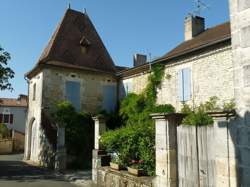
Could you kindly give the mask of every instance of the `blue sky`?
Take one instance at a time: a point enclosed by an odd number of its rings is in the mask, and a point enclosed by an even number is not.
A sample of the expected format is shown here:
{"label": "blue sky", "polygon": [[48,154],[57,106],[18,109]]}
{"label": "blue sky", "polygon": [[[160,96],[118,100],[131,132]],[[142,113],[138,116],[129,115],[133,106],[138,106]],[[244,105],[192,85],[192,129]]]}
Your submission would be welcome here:
{"label": "blue sky", "polygon": [[[0,97],[16,97],[21,93],[27,94],[27,84],[24,78],[24,74],[32,68],[37,61],[58,23],[62,17],[70,1],[71,8],[81,11],[85,8],[114,61],[117,65],[132,66],[132,56],[136,53],[144,53],[154,58],[163,55],[178,44],[183,41],[184,19],[187,14],[194,11],[195,7],[195,0],[1,0],[0,5],[0,17],[1,21],[0,30],[0,45],[9,52],[11,53],[12,59],[10,65],[16,74],[12,82],[14,88],[14,92],[6,91],[0,91]],[[202,11],[201,16],[206,17],[206,26],[210,27],[224,22],[229,19],[228,0],[202,0],[210,7]]]}

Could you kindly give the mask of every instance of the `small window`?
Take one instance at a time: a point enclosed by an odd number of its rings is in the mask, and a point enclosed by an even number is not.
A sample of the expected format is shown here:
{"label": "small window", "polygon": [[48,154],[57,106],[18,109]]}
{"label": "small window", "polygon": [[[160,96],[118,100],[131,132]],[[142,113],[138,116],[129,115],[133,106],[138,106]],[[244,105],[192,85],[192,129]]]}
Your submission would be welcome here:
{"label": "small window", "polygon": [[9,114],[5,114],[3,115],[4,119],[4,123],[8,124],[9,122],[10,115]]}
{"label": "small window", "polygon": [[125,90],[125,94],[127,95],[129,95],[127,94],[132,92],[132,82],[126,82],[124,85]]}
{"label": "small window", "polygon": [[181,69],[178,73],[178,93],[179,99],[182,103],[183,102],[187,101],[191,99],[191,69],[189,68],[184,68],[186,69]]}
{"label": "small window", "polygon": [[33,87],[33,100],[37,99],[36,98],[36,84],[34,84]]}

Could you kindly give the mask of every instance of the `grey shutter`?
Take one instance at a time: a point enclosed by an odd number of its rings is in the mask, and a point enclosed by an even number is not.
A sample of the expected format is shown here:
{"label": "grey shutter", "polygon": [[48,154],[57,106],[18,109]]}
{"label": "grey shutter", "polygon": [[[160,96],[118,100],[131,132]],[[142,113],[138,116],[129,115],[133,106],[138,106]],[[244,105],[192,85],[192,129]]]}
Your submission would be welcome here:
{"label": "grey shutter", "polygon": [[114,110],[116,106],[117,97],[115,96],[117,95],[116,92],[116,85],[104,85],[103,88],[103,109],[104,109],[109,112]]}
{"label": "grey shutter", "polygon": [[80,84],[79,82],[71,81],[66,81],[66,86],[65,84],[66,90],[66,100],[67,100],[72,103],[73,106],[75,107],[76,111],[80,111]]}
{"label": "grey shutter", "polygon": [[178,76],[178,83],[177,81],[178,87],[178,95],[179,101],[182,101],[180,102],[184,101],[183,85],[183,72],[184,71],[180,70],[178,72],[177,78]]}

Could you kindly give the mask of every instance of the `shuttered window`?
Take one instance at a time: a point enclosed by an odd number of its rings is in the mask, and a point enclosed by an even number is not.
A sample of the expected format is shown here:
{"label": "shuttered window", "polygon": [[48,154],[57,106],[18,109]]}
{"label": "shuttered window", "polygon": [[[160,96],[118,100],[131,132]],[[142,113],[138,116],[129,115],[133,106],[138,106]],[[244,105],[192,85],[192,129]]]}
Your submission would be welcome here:
{"label": "shuttered window", "polygon": [[104,85],[103,88],[103,109],[109,112],[110,112],[115,110],[117,98],[116,85]]}
{"label": "shuttered window", "polygon": [[76,111],[80,111],[80,82],[72,81],[66,81],[66,85],[65,86],[66,90],[65,94],[66,92],[66,100],[67,100],[72,103],[73,106],[75,107]]}
{"label": "shuttered window", "polygon": [[179,70],[178,75],[178,93],[179,99],[182,103],[183,102],[187,101],[191,99],[191,70],[190,68],[187,68]]}

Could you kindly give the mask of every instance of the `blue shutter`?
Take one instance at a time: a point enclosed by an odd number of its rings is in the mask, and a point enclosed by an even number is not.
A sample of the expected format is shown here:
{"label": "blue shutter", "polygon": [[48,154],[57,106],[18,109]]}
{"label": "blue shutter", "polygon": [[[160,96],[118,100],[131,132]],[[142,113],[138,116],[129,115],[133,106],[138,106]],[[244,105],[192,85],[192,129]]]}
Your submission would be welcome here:
{"label": "blue shutter", "polygon": [[187,101],[191,99],[191,70],[190,68],[186,68],[182,70],[183,74],[183,99],[185,101]]}
{"label": "blue shutter", "polygon": [[79,82],[71,81],[66,81],[66,86],[65,84],[66,90],[66,100],[67,100],[72,103],[73,106],[75,107],[76,111],[80,111],[80,84]]}
{"label": "blue shutter", "polygon": [[184,101],[183,85],[183,72],[184,71],[180,70],[178,72],[177,78],[178,76],[178,93],[179,101]]}
{"label": "blue shutter", "polygon": [[184,68],[186,69],[179,70],[178,75],[178,92],[179,100],[182,102],[187,101],[191,99],[191,69],[189,68]]}
{"label": "blue shutter", "polygon": [[115,110],[117,98],[116,97],[116,86],[114,85],[104,85],[103,88],[103,109],[104,109],[109,112]]}

